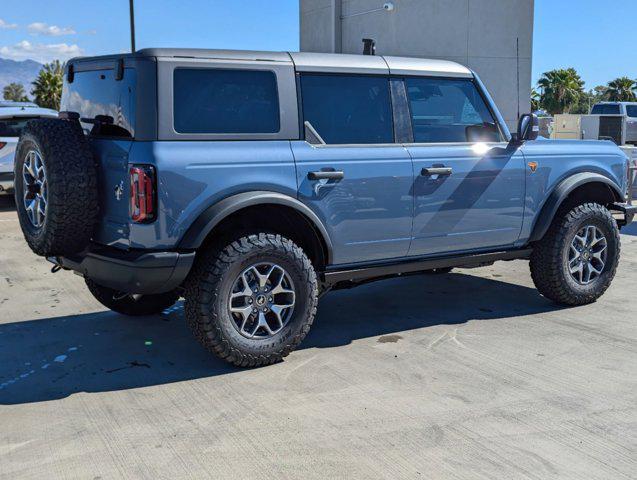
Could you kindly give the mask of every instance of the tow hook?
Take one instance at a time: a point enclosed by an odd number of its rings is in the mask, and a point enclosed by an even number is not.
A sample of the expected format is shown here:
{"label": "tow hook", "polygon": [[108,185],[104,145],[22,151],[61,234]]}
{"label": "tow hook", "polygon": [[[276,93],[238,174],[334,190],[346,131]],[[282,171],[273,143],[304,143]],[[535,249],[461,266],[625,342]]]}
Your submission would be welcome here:
{"label": "tow hook", "polygon": [[56,264],[51,267],[51,273],[56,273],[61,270],[62,270],[62,266]]}

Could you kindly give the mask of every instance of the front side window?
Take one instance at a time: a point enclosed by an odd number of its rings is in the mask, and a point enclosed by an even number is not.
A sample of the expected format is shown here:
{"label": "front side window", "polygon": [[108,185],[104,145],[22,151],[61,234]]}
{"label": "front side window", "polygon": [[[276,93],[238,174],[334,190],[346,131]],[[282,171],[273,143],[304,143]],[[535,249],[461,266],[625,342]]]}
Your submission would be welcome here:
{"label": "front side window", "polygon": [[629,105],[625,108],[627,109],[627,116],[633,118],[637,118],[637,105]]}
{"label": "front side window", "polygon": [[309,121],[327,144],[381,144],[394,142],[392,113],[389,89],[389,81],[387,77],[343,75],[301,75],[302,104],[304,121]]}
{"label": "front side window", "polygon": [[177,68],[174,72],[174,130],[179,133],[202,134],[257,134],[278,133],[280,128],[279,100],[275,73],[268,71],[246,70]]}
{"label": "front side window", "polygon": [[614,104],[597,104],[592,108],[591,114],[600,115],[620,115],[620,105]]}
{"label": "front side window", "polygon": [[419,143],[477,142],[496,142],[501,141],[501,136],[494,119],[480,94],[472,81],[463,79],[409,78],[405,80],[410,104],[414,142]]}

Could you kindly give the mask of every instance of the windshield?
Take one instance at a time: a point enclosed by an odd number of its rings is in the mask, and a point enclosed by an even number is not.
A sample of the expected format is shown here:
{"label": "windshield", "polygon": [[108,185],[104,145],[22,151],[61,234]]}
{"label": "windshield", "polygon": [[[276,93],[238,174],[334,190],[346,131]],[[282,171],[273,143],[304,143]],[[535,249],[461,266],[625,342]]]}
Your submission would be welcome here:
{"label": "windshield", "polygon": [[0,137],[19,137],[24,127],[28,121],[39,117],[16,117],[18,118],[4,119],[0,119]]}

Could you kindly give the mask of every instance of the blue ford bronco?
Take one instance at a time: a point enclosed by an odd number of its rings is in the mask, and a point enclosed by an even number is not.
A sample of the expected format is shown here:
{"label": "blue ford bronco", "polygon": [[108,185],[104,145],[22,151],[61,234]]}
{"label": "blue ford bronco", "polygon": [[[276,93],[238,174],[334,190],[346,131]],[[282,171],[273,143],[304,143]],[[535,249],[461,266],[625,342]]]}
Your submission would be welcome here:
{"label": "blue ford bronco", "polygon": [[448,61],[376,56],[179,49],[145,49],[132,54],[72,59],[66,66],[60,118],[31,120],[21,134],[15,165],[15,194],[21,228],[32,250],[55,264],[53,270],[72,270],[84,277],[91,292],[104,306],[128,316],[158,313],[185,297],[185,318],[200,342],[218,356],[240,366],[268,365],[283,358],[299,345],[312,325],[321,293],[389,277],[487,265],[499,260],[528,259],[533,280],[540,293],[556,303],[574,306],[593,302],[605,292],[615,275],[620,253],[619,228],[632,221],[635,211],[628,197],[628,159],[616,145],[606,141],[538,141],[537,117],[525,114],[512,135],[480,80],[472,70]]}

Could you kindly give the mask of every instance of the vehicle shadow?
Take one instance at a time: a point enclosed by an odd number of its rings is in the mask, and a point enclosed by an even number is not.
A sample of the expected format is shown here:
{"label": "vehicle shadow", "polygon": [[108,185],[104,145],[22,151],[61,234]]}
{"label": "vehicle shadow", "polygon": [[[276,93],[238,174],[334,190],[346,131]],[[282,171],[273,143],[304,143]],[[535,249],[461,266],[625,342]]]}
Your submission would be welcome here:
{"label": "vehicle shadow", "polygon": [[[122,390],[227,374],[242,371],[208,354],[194,339],[185,326],[182,302],[160,315],[132,319],[112,312],[103,312],[1,324],[0,332],[0,404],[17,404],[60,399],[77,392],[98,392]],[[352,290],[333,292],[323,297],[318,314],[311,331],[300,348],[322,348],[346,345],[354,340],[424,328],[442,324],[459,324],[472,320],[509,319],[559,308],[540,296],[534,289],[497,280],[458,273],[439,276],[417,276],[381,281]]]}
{"label": "vehicle shadow", "polygon": [[1,196],[0,194],[0,212],[5,212],[14,211],[16,210],[16,206],[13,195],[6,194],[2,194]]}

